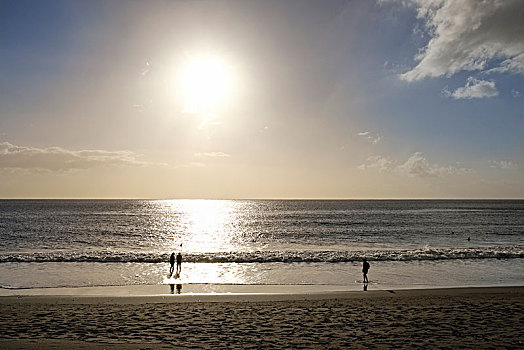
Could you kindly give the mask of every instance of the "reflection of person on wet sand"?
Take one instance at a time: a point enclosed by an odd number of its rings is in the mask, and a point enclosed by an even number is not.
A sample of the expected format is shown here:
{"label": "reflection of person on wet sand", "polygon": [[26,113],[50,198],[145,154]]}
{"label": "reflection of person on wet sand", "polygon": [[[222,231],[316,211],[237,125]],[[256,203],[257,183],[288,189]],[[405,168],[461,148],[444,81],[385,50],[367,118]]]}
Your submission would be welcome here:
{"label": "reflection of person on wet sand", "polygon": [[182,284],[177,284],[176,286],[177,294],[181,294],[182,286]]}
{"label": "reflection of person on wet sand", "polygon": [[176,257],[176,262],[177,264],[176,269],[176,273],[179,274],[180,274],[181,271],[182,257],[181,253],[179,252]]}
{"label": "reflection of person on wet sand", "polygon": [[174,252],[173,252],[170,257],[170,270],[169,274],[170,276],[172,275],[174,270],[175,256]]}
{"label": "reflection of person on wet sand", "polygon": [[367,283],[369,282],[368,279],[367,274],[369,270],[370,266],[370,265],[364,257],[363,262],[363,266],[362,270],[363,274],[363,283]]}

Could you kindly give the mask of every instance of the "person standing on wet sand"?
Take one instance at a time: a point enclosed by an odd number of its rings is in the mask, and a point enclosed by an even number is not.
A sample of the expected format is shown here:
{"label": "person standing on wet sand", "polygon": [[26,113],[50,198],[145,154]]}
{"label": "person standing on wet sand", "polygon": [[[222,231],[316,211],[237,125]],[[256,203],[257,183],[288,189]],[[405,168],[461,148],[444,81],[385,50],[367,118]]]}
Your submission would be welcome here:
{"label": "person standing on wet sand", "polygon": [[175,253],[173,252],[170,257],[170,276],[172,275],[174,271],[175,257]]}
{"label": "person standing on wet sand", "polygon": [[369,270],[370,266],[370,265],[367,261],[365,257],[363,260],[363,266],[362,270],[363,274],[363,283],[367,283],[369,282],[368,279],[367,274]]}
{"label": "person standing on wet sand", "polygon": [[179,252],[176,257],[176,262],[177,264],[176,269],[176,273],[179,274],[180,274],[181,271],[182,257],[181,253]]}

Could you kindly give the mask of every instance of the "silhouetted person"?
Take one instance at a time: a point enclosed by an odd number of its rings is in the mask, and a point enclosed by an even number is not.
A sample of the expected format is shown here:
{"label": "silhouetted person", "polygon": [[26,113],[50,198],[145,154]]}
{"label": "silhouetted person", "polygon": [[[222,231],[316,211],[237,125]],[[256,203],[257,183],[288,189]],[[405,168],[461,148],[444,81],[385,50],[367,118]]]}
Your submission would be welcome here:
{"label": "silhouetted person", "polygon": [[182,257],[181,253],[179,252],[176,257],[176,261],[177,265],[176,266],[176,270],[177,274],[180,274],[181,271]]}
{"label": "silhouetted person", "polygon": [[182,286],[182,284],[177,284],[176,286],[177,294],[181,294]]}
{"label": "silhouetted person", "polygon": [[175,257],[175,253],[173,252],[170,256],[170,276],[172,275],[174,271]]}
{"label": "silhouetted person", "polygon": [[170,290],[171,294],[174,294],[174,289],[175,285],[173,284],[169,284],[170,286]]}
{"label": "silhouetted person", "polygon": [[368,283],[369,282],[368,279],[367,274],[369,270],[370,266],[370,265],[364,257],[363,262],[363,266],[362,270],[363,274],[363,281],[364,283]]}
{"label": "silhouetted person", "polygon": [[363,291],[367,291],[368,287],[368,283],[364,283],[363,286]]}

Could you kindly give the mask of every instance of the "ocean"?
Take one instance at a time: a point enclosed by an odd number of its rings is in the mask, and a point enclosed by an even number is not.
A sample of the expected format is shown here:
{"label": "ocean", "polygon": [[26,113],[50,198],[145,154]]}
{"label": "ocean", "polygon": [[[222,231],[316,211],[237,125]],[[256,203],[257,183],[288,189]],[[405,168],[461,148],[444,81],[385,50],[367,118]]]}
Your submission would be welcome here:
{"label": "ocean", "polygon": [[66,287],[146,285],[166,283],[166,275],[169,271],[169,254],[180,251],[183,256],[181,279],[184,284],[223,285],[303,285],[336,286],[344,290],[357,290],[362,288],[361,262],[364,257],[371,263],[369,289],[524,285],[524,201],[520,200],[0,200],[0,288],[6,290]]}

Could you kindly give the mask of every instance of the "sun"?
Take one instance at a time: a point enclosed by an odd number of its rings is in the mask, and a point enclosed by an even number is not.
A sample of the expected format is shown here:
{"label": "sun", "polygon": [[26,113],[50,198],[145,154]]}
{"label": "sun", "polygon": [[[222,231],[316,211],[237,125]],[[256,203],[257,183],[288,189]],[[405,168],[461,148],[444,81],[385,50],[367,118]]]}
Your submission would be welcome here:
{"label": "sun", "polygon": [[190,58],[183,63],[177,75],[177,88],[183,104],[183,112],[190,113],[195,113],[199,112],[208,113],[216,113],[230,96],[233,89],[233,71],[231,65],[226,62],[222,59],[208,55],[204,55]]}

